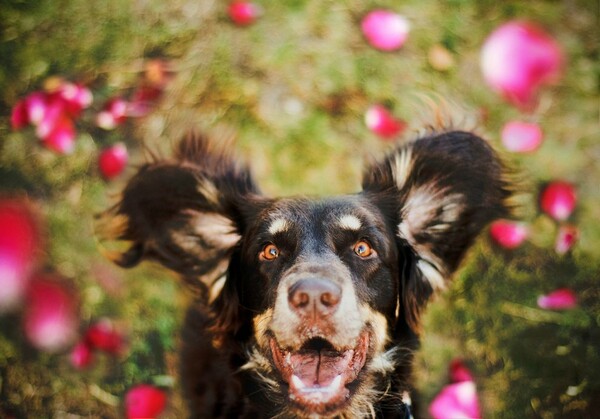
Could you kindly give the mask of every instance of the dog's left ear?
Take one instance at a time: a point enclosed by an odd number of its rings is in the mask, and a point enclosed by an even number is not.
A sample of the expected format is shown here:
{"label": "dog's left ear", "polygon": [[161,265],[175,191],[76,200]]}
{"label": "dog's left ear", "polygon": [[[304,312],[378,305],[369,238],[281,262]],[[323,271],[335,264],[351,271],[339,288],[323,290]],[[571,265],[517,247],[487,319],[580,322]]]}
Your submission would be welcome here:
{"label": "dog's left ear", "polygon": [[506,181],[502,164],[494,151],[484,140],[469,132],[455,131],[424,137],[396,149],[379,162],[368,168],[363,177],[363,194],[380,208],[394,228],[402,265],[400,271],[403,277],[399,297],[408,323],[413,329],[418,330],[420,313],[434,292],[444,288],[476,237],[489,222],[508,213],[506,202],[511,194]]}

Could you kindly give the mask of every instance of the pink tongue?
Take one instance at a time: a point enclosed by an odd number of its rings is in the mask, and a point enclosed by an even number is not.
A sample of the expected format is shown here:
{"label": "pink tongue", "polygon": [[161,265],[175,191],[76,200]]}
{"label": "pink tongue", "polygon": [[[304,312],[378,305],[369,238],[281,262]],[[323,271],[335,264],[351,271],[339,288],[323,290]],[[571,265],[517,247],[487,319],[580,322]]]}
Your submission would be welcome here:
{"label": "pink tongue", "polygon": [[342,374],[347,370],[352,358],[352,351],[347,351],[341,354],[337,353],[334,355],[325,351],[304,351],[300,353],[291,354],[291,361],[293,373],[308,387],[316,387],[314,386],[324,387],[328,386],[338,375]]}

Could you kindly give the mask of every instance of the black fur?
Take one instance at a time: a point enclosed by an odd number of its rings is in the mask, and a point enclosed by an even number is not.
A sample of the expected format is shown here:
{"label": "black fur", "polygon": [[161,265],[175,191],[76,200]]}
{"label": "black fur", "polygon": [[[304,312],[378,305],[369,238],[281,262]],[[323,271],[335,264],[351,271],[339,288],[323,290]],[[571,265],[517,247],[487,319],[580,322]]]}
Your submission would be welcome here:
{"label": "black fur", "polygon": [[130,250],[111,257],[127,268],[146,258],[153,259],[178,272],[201,293],[185,319],[181,357],[181,377],[191,417],[329,417],[348,416],[405,417],[408,411],[402,398],[412,390],[411,367],[418,340],[420,313],[436,290],[445,286],[478,234],[491,220],[505,215],[509,191],[499,159],[487,143],[472,133],[456,131],[430,135],[399,147],[365,170],[362,193],[320,200],[301,198],[272,199],[261,195],[247,169],[239,166],[228,147],[217,148],[204,137],[192,136],[182,141],[174,159],[148,163],[129,181],[118,204],[107,212],[107,236],[131,242]]}

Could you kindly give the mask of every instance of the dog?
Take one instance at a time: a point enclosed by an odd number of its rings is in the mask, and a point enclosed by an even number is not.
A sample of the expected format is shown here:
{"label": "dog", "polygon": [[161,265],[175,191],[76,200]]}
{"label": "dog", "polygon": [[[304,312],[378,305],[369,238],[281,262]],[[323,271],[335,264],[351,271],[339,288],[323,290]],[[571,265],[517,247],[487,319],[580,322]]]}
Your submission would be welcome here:
{"label": "dog", "polygon": [[413,354],[418,347],[421,313],[434,294],[445,288],[478,234],[494,219],[506,216],[511,192],[502,161],[486,141],[469,131],[432,131],[397,147],[365,169],[360,193],[316,200],[303,197],[272,198],[262,195],[248,168],[237,161],[229,145],[219,145],[201,135],[190,135],[180,142],[172,159],[155,159],[140,168],[123,189],[119,201],[105,213],[110,219],[108,236],[131,243],[127,250],[110,256],[119,265],[130,268],[145,259],[157,261],[177,273],[198,292],[187,313],[181,339],[181,384],[192,418],[280,417],[285,418],[410,418]]}

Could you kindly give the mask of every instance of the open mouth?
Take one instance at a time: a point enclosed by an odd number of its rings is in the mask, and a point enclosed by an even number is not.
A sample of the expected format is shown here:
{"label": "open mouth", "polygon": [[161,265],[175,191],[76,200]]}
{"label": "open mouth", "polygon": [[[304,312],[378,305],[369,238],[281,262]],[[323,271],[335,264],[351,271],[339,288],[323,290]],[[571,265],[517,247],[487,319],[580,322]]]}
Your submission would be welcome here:
{"label": "open mouth", "polygon": [[306,341],[299,350],[289,351],[281,348],[274,337],[269,340],[274,363],[282,378],[289,386],[289,398],[296,406],[309,413],[322,414],[330,414],[344,405],[350,399],[350,389],[347,387],[355,381],[365,364],[370,341],[370,334],[365,330],[359,337],[354,347],[349,349],[337,350],[325,338],[313,338]]}

